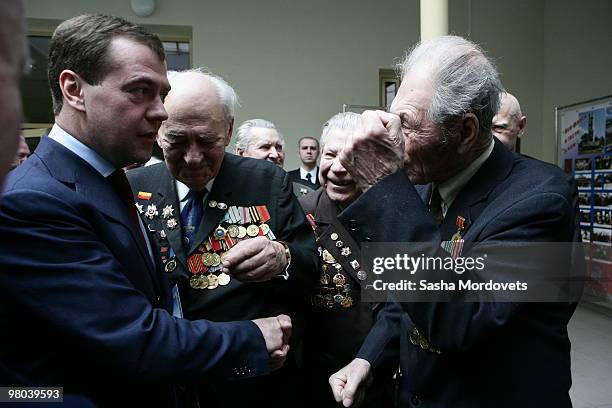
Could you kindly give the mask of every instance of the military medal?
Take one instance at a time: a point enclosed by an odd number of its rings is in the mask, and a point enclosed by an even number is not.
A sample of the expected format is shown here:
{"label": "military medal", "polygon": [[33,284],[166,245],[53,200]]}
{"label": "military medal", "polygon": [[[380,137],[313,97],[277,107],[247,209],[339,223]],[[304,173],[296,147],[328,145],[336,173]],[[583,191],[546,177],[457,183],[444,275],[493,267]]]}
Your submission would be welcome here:
{"label": "military medal", "polygon": [[214,200],[210,200],[208,204],[210,208],[215,208],[217,206],[217,202]]}
{"label": "military medal", "polygon": [[227,231],[223,228],[223,227],[219,226],[215,229],[214,234],[215,239],[219,240],[223,240],[225,237]]}
{"label": "military medal", "polygon": [[159,214],[157,209],[155,205],[153,204],[149,204],[151,205],[148,205],[145,213],[145,217],[152,220],[155,217]]}
{"label": "military medal", "polygon": [[340,294],[335,294],[333,298],[335,303],[341,304],[340,303],[344,300],[344,296]]}
{"label": "military medal", "polygon": [[335,233],[335,232],[331,234],[330,237],[333,241],[339,240],[338,239],[339,237],[337,233]]}
{"label": "military medal", "polygon": [[232,224],[228,226],[227,231],[230,237],[235,238],[237,238],[239,234],[239,228],[237,225],[233,224]]}
{"label": "military medal", "polygon": [[230,283],[231,278],[230,275],[227,274],[223,272],[222,273],[218,275],[218,281],[219,285],[224,286]]}
{"label": "military medal", "polygon": [[367,278],[367,273],[365,271],[361,270],[360,269],[357,273],[357,275],[358,279],[363,281],[364,280]]}
{"label": "military medal", "polygon": [[328,249],[324,249],[322,255],[323,260],[325,263],[329,263],[332,264],[336,262],[334,257],[326,250]]}
{"label": "military medal", "polygon": [[170,205],[166,205],[162,210],[162,216],[165,220],[166,219],[170,217],[173,216],[174,212],[174,210]]}
{"label": "military medal", "polygon": [[177,227],[178,223],[175,218],[171,218],[167,220],[166,224],[168,229],[172,230]]}
{"label": "military medal", "polygon": [[260,227],[261,231],[263,235],[268,235],[270,232],[271,231],[269,226],[266,224],[261,224]]}
{"label": "military medal", "polygon": [[253,225],[249,225],[246,230],[248,236],[252,237],[256,237],[259,233],[259,227],[256,225],[255,225],[251,224]]}
{"label": "military medal", "polygon": [[226,203],[218,202],[220,203],[217,203],[216,207],[221,210],[226,210],[228,207]]}
{"label": "military medal", "polygon": [[349,247],[345,247],[341,249],[341,255],[345,257],[347,257],[351,255],[351,251]]}
{"label": "military medal", "polygon": [[333,276],[333,283],[337,286],[342,286],[344,285],[346,281],[344,275],[340,273],[338,273]]}
{"label": "military medal", "polygon": [[322,285],[326,285],[329,284],[329,276],[328,274],[324,272],[320,277],[320,282]]}
{"label": "military medal", "polygon": [[240,225],[239,227],[238,238],[241,239],[245,238],[247,235],[247,230],[244,226]]}
{"label": "military medal", "polygon": [[204,265],[204,266],[208,267],[213,266],[214,260],[213,253],[207,252],[205,252],[201,254],[202,261]]}
{"label": "military medal", "polygon": [[211,274],[209,274],[208,277],[208,289],[211,290],[216,288],[219,284],[217,275]]}
{"label": "military medal", "polygon": [[220,255],[216,253],[212,253],[212,258],[213,262],[212,266],[216,267],[220,265],[221,265],[221,257]]}
{"label": "military medal", "polygon": [[196,274],[192,275],[189,281],[190,285],[193,289],[206,289],[208,286],[208,280],[206,276],[202,274]]}
{"label": "military medal", "polygon": [[173,272],[176,268],[177,267],[177,263],[175,259],[173,258],[171,259],[170,259],[165,263],[164,268],[165,272],[169,273]]}
{"label": "military medal", "polygon": [[352,260],[350,263],[351,267],[356,270],[359,269],[360,265],[358,261],[356,260]]}
{"label": "military medal", "polygon": [[144,212],[143,205],[138,203],[135,203],[135,205],[139,214],[142,214]]}
{"label": "military medal", "polygon": [[352,298],[349,296],[345,296],[343,300],[341,302],[341,306],[344,308],[349,308],[352,306],[353,302]]}

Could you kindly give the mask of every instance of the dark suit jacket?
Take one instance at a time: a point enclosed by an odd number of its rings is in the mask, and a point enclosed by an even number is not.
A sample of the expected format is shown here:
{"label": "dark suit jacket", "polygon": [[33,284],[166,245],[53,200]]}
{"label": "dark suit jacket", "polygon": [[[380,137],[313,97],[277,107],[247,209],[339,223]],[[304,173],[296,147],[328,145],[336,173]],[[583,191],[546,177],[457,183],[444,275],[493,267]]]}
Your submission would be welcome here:
{"label": "dark suit jacket", "polygon": [[[226,152],[222,165],[207,199],[231,206],[247,207],[265,205],[271,217],[268,223],[277,240],[286,242],[291,251],[291,264],[289,268],[289,279],[275,278],[263,283],[242,283],[232,278],[228,286],[220,286],[212,290],[192,289],[188,282],[190,275],[186,261],[189,255],[183,246],[182,226],[170,230],[161,214],[162,208],[170,204],[180,225],[179,204],[174,180],[164,163],[137,169],[127,173],[135,195],[141,191],[153,193],[151,200],[137,200],[145,206],[154,204],[161,215],[152,219],[142,218],[155,235],[157,250],[168,246],[175,252],[178,266],[169,276],[172,283],[178,282],[180,289],[185,317],[189,319],[204,318],[215,321],[250,319],[277,315],[283,313],[290,315],[293,323],[292,344],[296,344],[303,329],[303,317],[305,313],[306,299],[315,278],[316,258],[315,245],[310,228],[284,171],[271,163],[261,160],[240,157]],[[255,396],[248,392],[241,392],[241,386],[250,387],[254,380],[237,384],[227,384],[228,391],[224,393],[218,384],[211,391],[206,383],[199,393],[202,404],[211,406],[252,403]],[[226,210],[206,205],[200,226],[197,232],[192,252],[210,235],[220,222]],[[277,386],[280,376],[283,380],[296,379],[290,374],[281,375],[293,363],[289,361],[286,368],[281,369],[268,381],[256,379],[261,397],[273,391],[279,400],[269,398],[267,404],[280,400],[287,392],[287,398],[292,397],[286,387]],[[163,229],[167,235],[167,242],[163,241],[159,235]]]}
{"label": "dark suit jacket", "polygon": [[168,313],[170,300],[166,278],[152,261],[124,206],[108,182],[89,164],[52,139],[43,138],[31,158],[9,175],[4,196],[0,201],[0,363],[0,384],[5,385],[40,386],[63,386],[65,392],[85,395],[99,406],[116,406],[129,403],[139,406],[173,406],[174,400],[173,383],[182,383],[204,378],[232,378],[238,372],[250,371],[251,375],[268,373],[268,357],[263,338],[253,322],[215,324],[205,321],[176,320]]}
{"label": "dark suit jacket", "polygon": [[[350,262],[356,260],[359,264],[363,264],[360,248],[337,218],[340,209],[329,197],[322,188],[298,199],[306,213],[312,215],[316,227],[314,231],[321,249],[326,249],[341,266],[349,290],[341,294],[352,299],[352,306],[344,307],[338,302],[320,304],[325,295],[336,293],[332,279],[336,271],[328,264],[329,269],[325,272],[321,269],[325,264],[320,260],[319,274],[327,273],[329,284],[317,284],[312,296],[313,300],[304,343],[305,366],[309,377],[309,391],[308,395],[310,406],[323,407],[337,407],[328,382],[329,376],[348,364],[355,357],[374,322],[379,303],[370,302],[362,298],[361,293],[366,281],[358,278],[358,272],[365,270],[360,267],[356,269]],[[387,367],[387,370],[380,371],[369,389],[362,407],[392,407],[394,367]],[[342,248],[348,248],[350,252],[347,256],[342,254]]]}
{"label": "dark suit jacket", "polygon": [[[384,337],[391,344],[399,338],[402,379],[400,406],[443,407],[570,407],[571,403],[568,393],[571,384],[570,361],[570,344],[567,333],[567,324],[573,311],[571,303],[559,303],[414,302],[400,304],[405,312],[398,325],[381,312],[377,323],[358,355],[373,363],[374,369],[384,361],[398,357],[397,348],[381,354],[379,337]],[[469,242],[571,242],[574,230],[574,212],[568,184],[562,172],[554,166],[511,153],[496,141],[493,153],[457,196],[439,229],[425,205],[431,193],[431,186],[419,186],[415,189],[402,171],[386,178],[369,190],[339,216],[343,223],[354,227],[353,235],[358,242],[429,242],[436,248],[456,231],[455,221],[458,214],[467,218],[464,239]],[[440,354],[410,343],[409,335],[415,326]],[[545,265],[526,259],[516,259],[513,268],[535,270]],[[570,251],[556,254],[556,261],[569,268]],[[453,280],[454,271],[435,271],[437,275]],[[488,264],[495,265],[495,259],[489,259]]]}
{"label": "dark suit jacket", "polygon": [[300,170],[299,168],[288,172],[290,182],[294,182],[302,184],[311,188],[314,190],[318,189],[321,186],[319,181],[318,174],[318,166],[317,168],[317,172],[316,183],[311,183],[306,180],[302,179],[301,178]]}

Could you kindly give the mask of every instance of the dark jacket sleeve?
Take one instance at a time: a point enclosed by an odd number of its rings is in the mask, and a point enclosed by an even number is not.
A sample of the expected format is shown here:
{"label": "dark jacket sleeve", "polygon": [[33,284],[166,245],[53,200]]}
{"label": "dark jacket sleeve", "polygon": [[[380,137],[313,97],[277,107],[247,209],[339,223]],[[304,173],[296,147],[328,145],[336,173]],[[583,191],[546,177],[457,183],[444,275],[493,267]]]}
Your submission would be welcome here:
{"label": "dark jacket sleeve", "polygon": [[176,319],[165,310],[152,307],[151,302],[127,279],[122,266],[99,237],[99,231],[92,229],[91,218],[70,202],[45,192],[22,190],[14,190],[3,197],[0,209],[0,288],[4,312],[2,317],[5,334],[1,353],[24,353],[23,348],[15,344],[19,338],[39,338],[45,344],[28,351],[28,355],[12,355],[11,360],[33,361],[35,365],[49,356],[49,350],[71,361],[84,361],[82,376],[93,378],[123,376],[133,379],[146,380],[190,381],[207,376],[227,378],[235,375],[235,368],[249,366],[252,376],[268,373],[268,356],[263,337],[255,324],[249,321],[222,323]]}
{"label": "dark jacket sleeve", "polygon": [[[440,254],[440,232],[433,218],[410,182],[403,172],[398,172],[386,178],[369,190],[340,215],[344,224],[351,220],[359,226],[355,233],[357,241],[427,243],[432,255]],[[484,301],[464,302],[405,302],[400,304],[421,333],[437,348],[443,352],[465,351],[486,340],[495,332],[509,323],[515,315],[523,309],[525,304],[509,302],[489,302]],[[508,243],[515,242],[559,242],[570,241],[573,234],[572,206],[567,194],[550,191],[525,194],[522,199],[510,200],[508,206],[497,208],[495,214],[489,214],[487,224],[477,238],[481,241]],[[535,273],[548,266],[549,257],[540,256],[533,259],[516,259],[510,268],[525,273]],[[437,279],[453,280],[457,278],[457,273],[451,271],[426,271]],[[492,255],[487,262],[487,270],[493,270],[507,260],[497,259]],[[563,263],[566,254],[560,253],[556,262]],[[389,225],[401,225],[403,228],[388,228]]]}

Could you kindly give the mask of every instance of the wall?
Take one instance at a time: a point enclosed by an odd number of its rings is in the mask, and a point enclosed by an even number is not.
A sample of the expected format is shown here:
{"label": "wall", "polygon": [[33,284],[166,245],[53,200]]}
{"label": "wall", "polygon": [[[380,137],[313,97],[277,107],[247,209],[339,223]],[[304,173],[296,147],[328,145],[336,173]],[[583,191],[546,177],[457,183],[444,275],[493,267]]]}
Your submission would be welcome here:
{"label": "wall", "polygon": [[419,39],[419,0],[386,0],[382,9],[377,2],[342,0],[311,0],[305,1],[261,0],[209,1],[185,0],[181,1],[157,0],[158,8],[150,18],[138,18],[129,10],[129,0],[85,1],[67,0],[26,0],[26,15],[31,18],[65,19],[83,13],[100,12],[122,16],[138,23],[193,26],[193,66],[204,66],[227,79],[236,89],[241,98],[242,107],[238,109],[237,124],[252,117],[264,117],[276,123],[289,141],[285,169],[297,167],[297,138],[307,135],[319,136],[322,123],[343,108],[342,103],[372,105],[378,105],[378,69],[391,67],[397,56]]}
{"label": "wall", "polygon": [[539,0],[449,0],[449,12],[453,17],[450,22],[450,29],[453,33],[464,36],[481,45],[496,64],[505,88],[519,99],[524,114],[528,117],[528,121],[525,134],[521,139],[521,152],[536,157],[541,157],[542,102],[543,44],[544,35],[542,21],[544,17],[544,2]]}
{"label": "wall", "polygon": [[[158,9],[150,18],[138,18],[129,10],[129,0],[109,0],[102,2],[91,0],[26,0],[26,13],[29,18],[63,19],[85,12],[101,12],[120,15],[139,23],[193,27],[193,66],[205,66],[224,77],[235,87],[241,97],[242,107],[238,110],[237,123],[253,117],[264,117],[276,123],[289,141],[285,169],[297,167],[296,140],[303,135],[319,135],[321,123],[341,109],[343,103],[378,105],[378,69],[390,67],[419,38],[419,0],[387,0],[380,2],[349,0],[235,0],[231,2],[186,0],[157,0]],[[449,0],[449,23],[451,32],[468,37],[482,45],[496,62],[506,88],[518,97],[528,120],[527,130],[522,142],[522,152],[550,161],[555,160],[554,107],[606,95],[612,93],[612,49],[612,25],[607,21],[612,13],[612,0]]]}
{"label": "wall", "polygon": [[546,161],[554,161],[556,149],[554,118],[554,106],[563,106],[612,94],[612,25],[610,21],[612,14],[612,0],[585,0],[581,1],[561,0],[546,0],[544,25],[545,29],[544,48],[543,103],[544,120],[542,146]]}

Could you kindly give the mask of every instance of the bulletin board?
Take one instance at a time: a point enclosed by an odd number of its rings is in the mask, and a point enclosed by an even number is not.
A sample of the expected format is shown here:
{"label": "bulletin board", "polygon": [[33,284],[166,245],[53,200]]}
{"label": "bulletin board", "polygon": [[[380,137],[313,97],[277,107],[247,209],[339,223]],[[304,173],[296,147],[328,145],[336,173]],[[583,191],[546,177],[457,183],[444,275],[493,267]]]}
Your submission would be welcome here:
{"label": "bulletin board", "polygon": [[555,108],[556,119],[557,161],[563,170],[574,178],[578,191],[582,240],[586,243],[587,281],[585,285],[585,296],[612,304],[612,95],[597,99]]}

